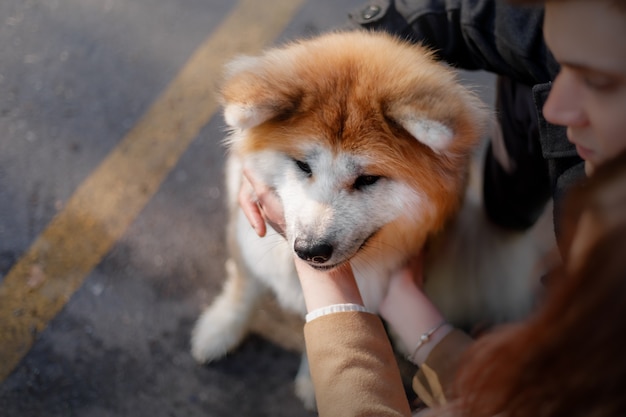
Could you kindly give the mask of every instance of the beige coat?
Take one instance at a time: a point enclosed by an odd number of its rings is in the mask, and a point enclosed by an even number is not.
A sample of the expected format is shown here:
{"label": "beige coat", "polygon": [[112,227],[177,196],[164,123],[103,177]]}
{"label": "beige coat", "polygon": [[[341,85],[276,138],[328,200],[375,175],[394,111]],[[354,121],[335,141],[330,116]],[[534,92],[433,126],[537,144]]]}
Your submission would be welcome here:
{"label": "beige coat", "polygon": [[[369,313],[347,312],[322,316],[306,324],[304,330],[307,351],[320,417],[380,416],[411,416],[410,410],[394,355],[381,320],[378,316]],[[430,406],[446,403],[450,396],[450,387],[460,355],[471,342],[469,336],[455,329],[443,339],[433,350],[413,379],[413,388],[423,401]]]}

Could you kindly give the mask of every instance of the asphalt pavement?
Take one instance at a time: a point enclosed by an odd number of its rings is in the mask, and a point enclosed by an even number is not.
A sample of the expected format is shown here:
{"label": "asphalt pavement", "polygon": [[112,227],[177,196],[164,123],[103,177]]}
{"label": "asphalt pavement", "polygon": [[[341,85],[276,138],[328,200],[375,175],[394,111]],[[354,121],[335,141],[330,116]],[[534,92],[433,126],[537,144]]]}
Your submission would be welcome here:
{"label": "asphalt pavement", "polygon": [[[188,0],[3,0],[0,4],[0,417],[61,416],[310,416],[293,393],[293,380],[299,365],[301,320],[280,313],[269,299],[256,316],[255,331],[235,352],[209,366],[196,365],[189,352],[189,335],[196,317],[221,289],[226,255],[224,240],[225,209],[223,199],[224,124],[212,96],[222,62],[232,56],[297,37],[308,36],[343,24],[349,11],[363,4],[364,0],[270,0],[266,1]],[[490,101],[490,79],[479,77],[470,82],[484,85],[483,95]]]}

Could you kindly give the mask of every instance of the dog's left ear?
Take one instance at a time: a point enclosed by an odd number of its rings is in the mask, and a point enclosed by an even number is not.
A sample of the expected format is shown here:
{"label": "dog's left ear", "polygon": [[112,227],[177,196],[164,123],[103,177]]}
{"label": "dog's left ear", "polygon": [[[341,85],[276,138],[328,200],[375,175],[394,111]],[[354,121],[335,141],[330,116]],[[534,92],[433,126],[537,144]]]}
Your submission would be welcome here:
{"label": "dog's left ear", "polygon": [[408,108],[401,108],[394,111],[392,118],[421,143],[425,144],[438,154],[444,151],[451,145],[454,138],[454,132],[451,128],[440,122],[414,113]]}
{"label": "dog's left ear", "polygon": [[265,57],[257,57],[243,56],[235,59],[226,66],[226,79],[222,88],[221,93],[225,121],[230,127],[244,130],[257,126],[270,119],[285,113],[293,109],[295,100],[284,92],[287,91],[285,84],[289,82],[289,77],[278,74],[268,74],[265,69]]}

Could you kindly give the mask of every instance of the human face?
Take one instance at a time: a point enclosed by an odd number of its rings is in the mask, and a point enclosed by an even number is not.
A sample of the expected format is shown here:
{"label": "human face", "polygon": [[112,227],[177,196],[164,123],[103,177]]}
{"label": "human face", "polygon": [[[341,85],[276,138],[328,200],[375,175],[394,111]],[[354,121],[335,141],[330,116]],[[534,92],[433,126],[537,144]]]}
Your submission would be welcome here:
{"label": "human face", "polygon": [[585,172],[590,176],[596,167],[626,149],[626,43],[626,13],[601,0],[569,0],[565,1],[548,1],[545,8],[544,33],[547,44],[561,66],[561,70],[553,83],[551,92],[543,110],[545,118],[553,124],[567,126],[567,138],[575,145],[579,155],[585,160]]}

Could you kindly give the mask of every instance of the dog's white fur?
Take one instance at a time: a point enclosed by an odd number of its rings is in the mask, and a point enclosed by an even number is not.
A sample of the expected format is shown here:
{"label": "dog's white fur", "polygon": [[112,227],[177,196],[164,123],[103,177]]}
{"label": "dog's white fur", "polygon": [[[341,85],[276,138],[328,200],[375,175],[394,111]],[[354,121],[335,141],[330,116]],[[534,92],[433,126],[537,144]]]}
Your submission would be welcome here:
{"label": "dog's white fur", "polygon": [[[225,120],[232,130],[227,140],[231,152],[225,169],[231,217],[228,231],[230,258],[226,263],[227,279],[222,292],[201,315],[192,334],[192,355],[203,364],[220,358],[242,340],[262,294],[271,289],[282,308],[305,315],[305,305],[293,262],[294,249],[300,247],[315,252],[323,242],[332,248],[332,255],[309,259],[312,267],[329,268],[350,261],[366,306],[374,312],[385,294],[390,273],[416,253],[456,214],[473,149],[484,132],[488,115],[476,97],[457,82],[451,70],[433,61],[429,53],[420,47],[399,42],[387,35],[362,33],[337,33],[271,50],[260,57],[239,58],[229,65],[223,95]],[[529,277],[536,252],[527,248],[528,237],[500,231],[487,223],[476,198],[467,198],[457,220],[449,225],[446,233],[433,240],[433,256],[428,259],[426,289],[450,321],[465,324],[485,320],[509,320],[524,315],[531,301]],[[277,191],[285,207],[286,239],[271,230],[266,238],[259,238],[238,206],[237,199],[244,165]],[[392,159],[400,164],[407,158],[425,158],[432,168],[416,166],[413,173],[394,174],[393,167],[381,167],[379,160],[398,150]],[[296,380],[296,391],[307,407],[314,408],[314,396],[305,360]],[[363,136],[376,129],[399,143],[398,148],[380,149],[375,138],[362,143]],[[381,122],[364,131],[370,113],[382,112]],[[334,122],[345,139],[335,142],[324,136],[334,132]],[[418,83],[426,84],[426,93],[411,92],[408,86]],[[406,156],[405,146],[410,146],[419,156]],[[362,74],[348,79],[342,74],[352,71]],[[306,107],[308,101],[315,99],[322,105]],[[346,63],[343,56],[352,54],[357,58]],[[430,189],[432,181],[442,185]],[[404,67],[407,73],[393,74]],[[323,83],[336,83],[327,89]]]}

